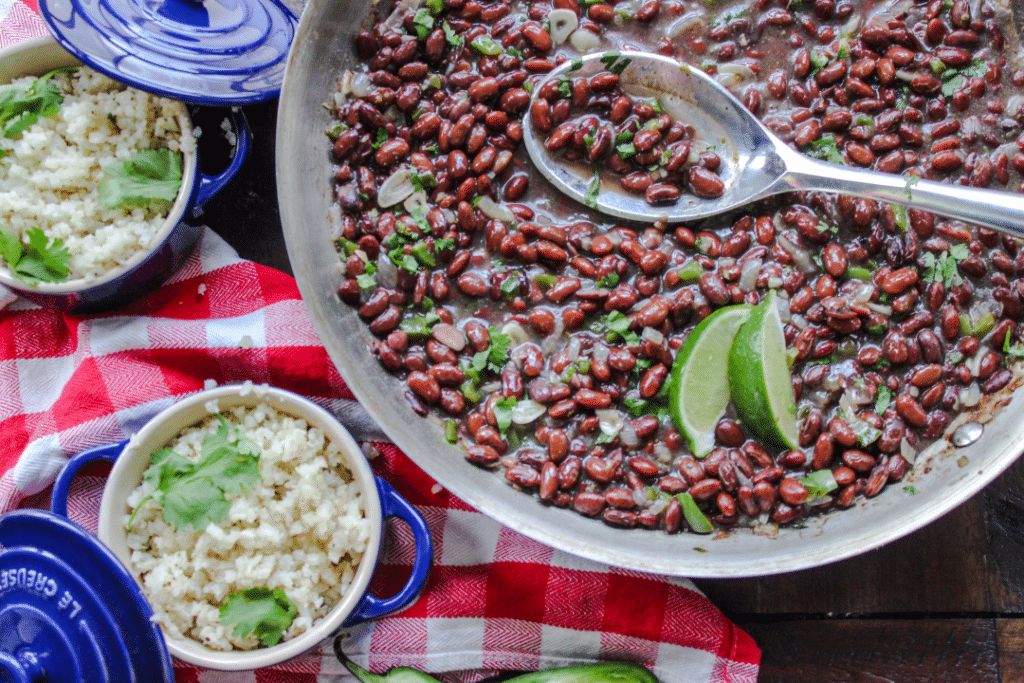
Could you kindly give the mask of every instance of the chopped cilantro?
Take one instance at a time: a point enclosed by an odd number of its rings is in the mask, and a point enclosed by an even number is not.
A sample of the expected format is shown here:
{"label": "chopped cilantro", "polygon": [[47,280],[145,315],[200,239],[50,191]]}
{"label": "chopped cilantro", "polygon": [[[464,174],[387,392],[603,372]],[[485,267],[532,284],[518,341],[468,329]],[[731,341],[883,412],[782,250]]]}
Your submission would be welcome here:
{"label": "chopped cilantro", "polygon": [[516,396],[509,396],[498,399],[495,403],[493,409],[499,431],[503,436],[512,423],[512,410],[518,403]]}
{"label": "chopped cilantro", "polygon": [[825,160],[831,163],[842,164],[846,163],[837,145],[835,137],[831,133],[803,146],[802,151],[813,157]]}
{"label": "chopped cilantro", "polygon": [[182,182],[183,163],[181,154],[168,149],[141,149],[132,154],[129,160],[114,162],[103,168],[105,176],[97,188],[99,202],[105,208],[109,209],[128,206],[135,207],[146,207],[153,201],[161,200],[173,203]]}
{"label": "chopped cilantro", "polygon": [[903,486],[903,490],[906,494],[911,495],[916,495],[918,492],[915,487],[914,487],[910,485]]}
{"label": "chopped cilantro", "polygon": [[509,350],[513,341],[511,337],[502,333],[495,328],[490,328],[490,343],[488,349],[476,353],[472,358],[471,367],[479,373],[488,370],[495,373],[500,372],[509,358]]}
{"label": "chopped cilantro", "polygon": [[63,102],[64,97],[57,86],[50,79],[55,74],[69,69],[59,69],[48,73],[26,85],[9,85],[0,87],[0,128],[7,139],[19,139],[24,131],[33,125],[42,117],[51,117],[55,115]]}
{"label": "chopped cilantro", "polygon": [[616,286],[619,282],[620,278],[618,273],[612,272],[596,281],[596,286],[600,288],[611,288]]}
{"label": "chopped cilantro", "polygon": [[952,245],[949,251],[943,251],[937,258],[932,252],[926,252],[922,257],[922,264],[924,268],[922,275],[926,282],[943,282],[946,287],[959,286],[963,284],[963,279],[958,270],[957,263],[967,257],[969,253],[965,244]]}
{"label": "chopped cilantro", "polygon": [[419,40],[425,40],[433,30],[434,26],[434,20],[431,14],[428,10],[422,9],[416,12],[412,21],[415,30]]}
{"label": "chopped cilantro", "polygon": [[430,337],[432,326],[441,320],[437,313],[433,312],[424,315],[416,315],[404,318],[398,327],[413,341],[420,341]]}
{"label": "chopped cilantro", "polygon": [[555,285],[558,279],[555,275],[548,273],[541,273],[533,276],[533,281],[543,290],[549,289]]}
{"label": "chopped cilantro", "polygon": [[481,35],[474,39],[471,44],[473,48],[482,54],[490,56],[495,56],[502,53],[502,49],[500,45],[489,36],[485,35]]}
{"label": "chopped cilantro", "polygon": [[909,201],[913,199],[912,194],[912,187],[917,184],[920,179],[917,175],[907,174],[905,177],[905,187],[904,191]]}
{"label": "chopped cilantro", "polygon": [[135,515],[150,497],[163,508],[163,521],[179,528],[187,526],[204,530],[210,522],[219,523],[227,517],[231,505],[225,498],[225,493],[251,487],[261,478],[257,467],[261,448],[236,428],[230,426],[222,416],[217,416],[220,421],[218,429],[204,438],[199,459],[195,461],[167,447],[152,453],[150,465],[144,474],[144,480],[155,487],[154,491],[136,506],[128,523],[129,529]]}
{"label": "chopped cilantro", "polygon": [[512,275],[504,280],[499,289],[507,300],[511,300],[519,295],[520,283],[518,277]]}
{"label": "chopped cilantro", "polygon": [[881,384],[878,387],[874,409],[874,413],[880,416],[884,413],[891,403],[893,397],[893,393],[887,385]]}
{"label": "chopped cilantro", "polygon": [[446,21],[441,25],[447,42],[451,47],[461,47],[463,44],[463,38],[454,31]]}
{"label": "chopped cilantro", "polygon": [[593,178],[587,190],[584,198],[584,202],[588,207],[596,209],[597,207],[597,198],[600,190],[601,182],[599,174],[595,171]]}
{"label": "chopped cilantro", "polygon": [[444,0],[426,0],[425,5],[430,12],[435,15],[440,13],[444,8]]}
{"label": "chopped cilantro", "polygon": [[263,587],[253,587],[242,591],[229,594],[227,600],[219,609],[220,618],[223,623],[234,624],[233,635],[242,639],[251,634],[256,636],[265,648],[278,643],[286,630],[290,627],[297,613],[297,609],[281,589],[271,589]]}
{"label": "chopped cilantro", "polygon": [[68,267],[71,257],[70,252],[64,248],[62,239],[55,239],[50,243],[41,229],[37,228],[28,229],[25,234],[29,241],[28,247],[24,246],[18,237],[0,228],[0,256],[8,265],[15,276],[29,284],[34,284],[41,281],[50,282],[60,282],[65,280],[70,271]]}
{"label": "chopped cilantro", "polygon": [[572,62],[569,69],[570,72],[575,72],[582,68],[583,64],[582,58],[576,57]]}
{"label": "chopped cilantro", "polygon": [[628,58],[620,58],[622,54],[617,51],[611,51],[604,53],[600,59],[601,62],[609,72],[621,75],[625,68],[630,64],[632,60]]}

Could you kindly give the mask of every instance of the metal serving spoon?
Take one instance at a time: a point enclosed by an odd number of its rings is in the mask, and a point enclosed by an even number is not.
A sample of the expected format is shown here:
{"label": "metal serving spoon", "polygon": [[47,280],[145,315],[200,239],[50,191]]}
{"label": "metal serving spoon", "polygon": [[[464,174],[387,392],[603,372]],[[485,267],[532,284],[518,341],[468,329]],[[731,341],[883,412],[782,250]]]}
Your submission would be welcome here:
{"label": "metal serving spoon", "polygon": [[[684,193],[674,206],[651,206],[642,195],[632,195],[621,189],[608,171],[602,172],[600,186],[595,181],[595,169],[585,163],[571,163],[546,152],[542,135],[535,130],[530,115],[524,116],[524,142],[535,165],[563,192],[605,214],[627,219],[676,223],[719,215],[765,197],[792,191],[821,191],[858,196],[915,208],[985,226],[1019,237],[1024,236],[1024,196],[936,182],[829,163],[800,154],[774,135],[725,88],[702,71],[657,54],[624,51],[592,54],[560,65],[544,80],[592,76],[612,65],[615,70],[621,68],[620,87],[634,97],[657,97],[663,112],[695,128],[700,139],[713,146],[723,163],[719,174],[725,182],[725,193],[717,199],[703,199]],[[542,88],[534,89],[534,99]]]}

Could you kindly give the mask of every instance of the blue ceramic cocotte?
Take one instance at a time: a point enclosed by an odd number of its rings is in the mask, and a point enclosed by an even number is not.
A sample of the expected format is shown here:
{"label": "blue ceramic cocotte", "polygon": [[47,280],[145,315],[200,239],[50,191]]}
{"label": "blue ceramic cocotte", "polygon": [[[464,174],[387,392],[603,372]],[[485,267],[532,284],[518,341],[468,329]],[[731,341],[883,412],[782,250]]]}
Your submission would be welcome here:
{"label": "blue ceramic cocotte", "polygon": [[[303,397],[276,388],[235,385],[203,391],[183,399],[156,415],[132,439],[83,451],[72,458],[59,475],[52,492],[52,512],[22,509],[0,518],[0,681],[173,681],[170,656],[201,667],[222,670],[250,670],[278,664],[330,640],[339,630],[398,611],[415,601],[426,582],[432,558],[432,538],[423,516],[385,481],[373,474],[357,443],[331,414]],[[212,650],[193,640],[167,636],[151,619],[153,612],[138,583],[126,567],[129,558],[124,531],[125,500],[139,482],[153,452],[181,430],[210,415],[211,400],[221,409],[263,402],[318,427],[342,447],[348,467],[361,488],[364,514],[370,523],[370,537],[351,584],[339,602],[305,633],[267,648],[226,652]],[[409,526],[415,545],[412,569],[403,586],[394,595],[379,598],[368,589],[384,542],[387,518],[396,518]],[[103,492],[98,538],[66,519],[70,484],[83,465],[103,460],[114,463]]]}
{"label": "blue ceramic cocotte", "polygon": [[[248,157],[251,144],[251,134],[243,112],[237,108],[230,111],[229,117],[236,141],[233,155],[222,172],[209,176],[201,171],[198,151],[203,147],[202,136],[197,141],[197,153],[185,155],[182,186],[165,222],[147,250],[136,254],[127,262],[96,279],[29,285],[5,271],[0,271],[0,283],[25,298],[41,305],[69,312],[86,313],[117,308],[158,287],[184,263],[202,233],[202,207],[226,186],[242,167]],[[0,81],[7,82],[21,76],[36,76],[45,74],[55,68],[78,65],[78,61],[51,38],[45,37],[19,43],[0,52]],[[215,135],[218,131],[208,131],[206,135]]]}

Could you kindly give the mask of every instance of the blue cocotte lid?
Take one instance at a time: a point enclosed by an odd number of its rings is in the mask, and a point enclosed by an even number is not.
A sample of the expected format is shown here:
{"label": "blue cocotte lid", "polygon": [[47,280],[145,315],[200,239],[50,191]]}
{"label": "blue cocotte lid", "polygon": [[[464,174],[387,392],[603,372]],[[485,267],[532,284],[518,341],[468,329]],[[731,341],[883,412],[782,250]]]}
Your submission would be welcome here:
{"label": "blue cocotte lid", "polygon": [[170,657],[158,626],[150,620],[153,612],[132,576],[118,559],[85,529],[53,513],[40,510],[19,510],[0,516],[0,681],[19,683],[164,682],[173,683],[174,676]]}
{"label": "blue cocotte lid", "polygon": [[39,0],[39,10],[55,39],[82,62],[114,78],[147,91],[198,104],[222,106],[250,104],[278,96],[282,84],[289,48],[299,19],[278,0]]}

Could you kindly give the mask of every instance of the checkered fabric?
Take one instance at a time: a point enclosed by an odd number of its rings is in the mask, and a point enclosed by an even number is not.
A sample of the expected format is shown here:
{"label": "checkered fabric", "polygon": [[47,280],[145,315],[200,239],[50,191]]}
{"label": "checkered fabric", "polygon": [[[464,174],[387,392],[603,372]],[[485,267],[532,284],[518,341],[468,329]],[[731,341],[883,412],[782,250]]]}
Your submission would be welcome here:
{"label": "checkered fabric", "polygon": [[[414,505],[428,522],[435,542],[432,572],[419,599],[405,611],[345,630],[342,648],[354,661],[374,671],[405,664],[441,675],[450,683],[469,683],[502,671],[524,671],[603,660],[627,660],[644,664],[666,683],[756,682],[759,648],[686,580],[627,571],[583,560],[537,543],[478,513],[434,481],[388,441],[354,399],[320,343],[291,276],[241,259],[217,234],[207,229],[194,255],[167,285],[124,310],[100,315],[72,316],[0,296],[0,351],[0,513],[21,506],[45,504],[47,489],[71,453],[131,436],[155,413],[213,380],[220,384],[249,380],[274,385],[306,395],[335,413],[370,453],[372,467]],[[206,671],[175,662],[179,683],[304,683],[350,679],[328,645],[275,668],[240,673]],[[371,590],[386,596],[400,587],[412,564],[414,540],[402,524],[392,525]],[[0,0],[0,46],[46,32],[32,7],[17,0]],[[95,532],[103,474],[88,470],[75,480],[69,504],[70,518]]]}

